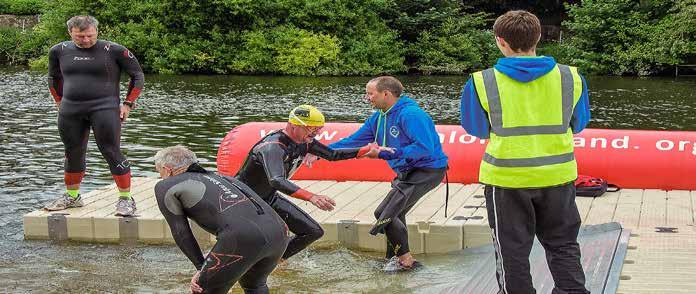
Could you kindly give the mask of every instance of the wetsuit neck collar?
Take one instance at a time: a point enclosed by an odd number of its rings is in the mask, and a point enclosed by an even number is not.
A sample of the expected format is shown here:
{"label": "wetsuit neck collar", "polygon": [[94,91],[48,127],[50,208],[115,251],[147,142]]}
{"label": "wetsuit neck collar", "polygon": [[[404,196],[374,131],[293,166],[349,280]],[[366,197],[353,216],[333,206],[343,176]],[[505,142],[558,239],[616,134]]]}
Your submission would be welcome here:
{"label": "wetsuit neck collar", "polygon": [[278,138],[282,140],[280,141],[286,141],[282,143],[285,143],[286,145],[293,144],[298,145],[306,143],[304,142],[297,142],[294,140],[293,140],[291,135],[287,133],[287,131],[286,129],[282,129],[279,133],[283,134]]}
{"label": "wetsuit neck collar", "polygon": [[99,39],[98,38],[94,45],[91,46],[87,48],[78,46],[75,42],[71,40],[72,44],[79,50],[92,50],[100,46],[101,40]]}
{"label": "wetsuit neck collar", "polygon": [[196,163],[191,164],[187,169],[186,172],[206,173],[208,173],[208,171],[206,170],[196,162]]}

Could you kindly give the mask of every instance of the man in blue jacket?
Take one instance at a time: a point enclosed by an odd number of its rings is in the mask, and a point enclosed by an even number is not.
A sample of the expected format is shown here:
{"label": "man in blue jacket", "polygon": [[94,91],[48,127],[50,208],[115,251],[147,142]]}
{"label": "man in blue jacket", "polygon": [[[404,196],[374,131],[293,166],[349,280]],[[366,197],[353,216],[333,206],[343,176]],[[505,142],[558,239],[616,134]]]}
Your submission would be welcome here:
{"label": "man in blue jacket", "polygon": [[394,271],[409,270],[419,265],[410,254],[405,216],[420,198],[438,185],[443,180],[447,167],[447,157],[443,152],[435,126],[430,116],[418,106],[416,102],[402,93],[403,87],[400,81],[390,76],[381,76],[367,82],[365,98],[378,110],[368,118],[361,128],[349,137],[329,145],[332,148],[349,148],[362,147],[369,143],[379,144],[382,148],[377,157],[386,161],[398,176],[392,181],[392,189],[375,211],[376,223],[370,232],[373,235],[385,233],[388,241],[386,257],[390,260],[385,268],[386,271]]}
{"label": "man in blue jacket", "polygon": [[581,220],[575,201],[574,181],[577,177],[577,166],[574,155],[573,134],[582,131],[590,119],[589,100],[586,82],[575,67],[559,64],[551,57],[536,56],[536,47],[541,30],[539,19],[528,11],[509,11],[497,19],[493,27],[497,46],[504,55],[493,68],[474,73],[464,87],[461,97],[461,124],[469,134],[489,140],[479,171],[479,181],[485,185],[486,208],[496,250],[496,274],[500,293],[535,293],[530,272],[529,255],[536,235],[546,252],[547,262],[554,281],[553,293],[587,293],[577,237]]}

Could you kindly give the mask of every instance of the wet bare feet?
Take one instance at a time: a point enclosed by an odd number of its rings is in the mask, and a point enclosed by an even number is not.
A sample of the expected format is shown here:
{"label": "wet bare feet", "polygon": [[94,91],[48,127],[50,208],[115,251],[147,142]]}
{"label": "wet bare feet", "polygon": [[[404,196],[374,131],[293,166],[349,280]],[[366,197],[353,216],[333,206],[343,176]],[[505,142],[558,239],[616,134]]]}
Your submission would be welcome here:
{"label": "wet bare feet", "polygon": [[287,260],[283,259],[280,259],[274,270],[274,272],[276,271],[280,271],[285,270],[288,266],[289,265]]}

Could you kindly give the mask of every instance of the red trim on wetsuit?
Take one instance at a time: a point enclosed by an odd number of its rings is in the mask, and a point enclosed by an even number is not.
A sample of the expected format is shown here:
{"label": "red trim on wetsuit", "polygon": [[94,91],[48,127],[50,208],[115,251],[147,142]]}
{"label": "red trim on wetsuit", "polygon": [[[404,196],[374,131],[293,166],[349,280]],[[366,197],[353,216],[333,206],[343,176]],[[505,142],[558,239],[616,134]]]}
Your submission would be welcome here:
{"label": "red trim on wetsuit", "polygon": [[142,90],[141,88],[133,87],[131,86],[129,89],[128,95],[127,95],[125,100],[130,102],[133,103],[139,96]]}
{"label": "red trim on wetsuit", "polygon": [[52,87],[49,88],[49,89],[52,96],[55,102],[58,103],[61,101],[62,97],[58,95],[56,90]]}
{"label": "red trim on wetsuit", "polygon": [[363,157],[366,154],[371,150],[370,146],[364,146],[359,149],[357,154],[356,157],[357,158]]}
{"label": "red trim on wetsuit", "polygon": [[111,174],[116,184],[119,189],[124,190],[130,189],[131,183],[131,175],[130,171],[125,174],[121,175],[115,175]]}
{"label": "red trim on wetsuit", "polygon": [[75,185],[80,184],[84,176],[85,172],[64,172],[64,182],[66,186]]}
{"label": "red trim on wetsuit", "polygon": [[62,83],[58,83],[58,89],[57,89],[52,86],[50,86],[49,89],[51,95],[56,103],[59,103],[62,99],[62,98],[58,93],[58,92],[62,92]]}
{"label": "red trim on wetsuit", "polygon": [[306,190],[302,189],[298,189],[297,191],[290,195],[290,196],[295,198],[300,199],[307,201],[309,201],[314,195],[310,192]]}

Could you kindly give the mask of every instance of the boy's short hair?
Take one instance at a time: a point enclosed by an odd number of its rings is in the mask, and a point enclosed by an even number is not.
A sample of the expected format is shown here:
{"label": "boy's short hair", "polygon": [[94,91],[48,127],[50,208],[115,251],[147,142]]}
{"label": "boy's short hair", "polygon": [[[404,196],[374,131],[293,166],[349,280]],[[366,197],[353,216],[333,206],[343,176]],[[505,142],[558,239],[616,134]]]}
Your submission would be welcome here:
{"label": "boy's short hair", "polygon": [[539,40],[541,33],[541,27],[539,19],[533,14],[527,11],[521,10],[512,10],[498,17],[495,22],[493,28],[495,35],[505,40],[510,46],[512,50],[516,52],[525,51],[529,51],[535,48]]}

